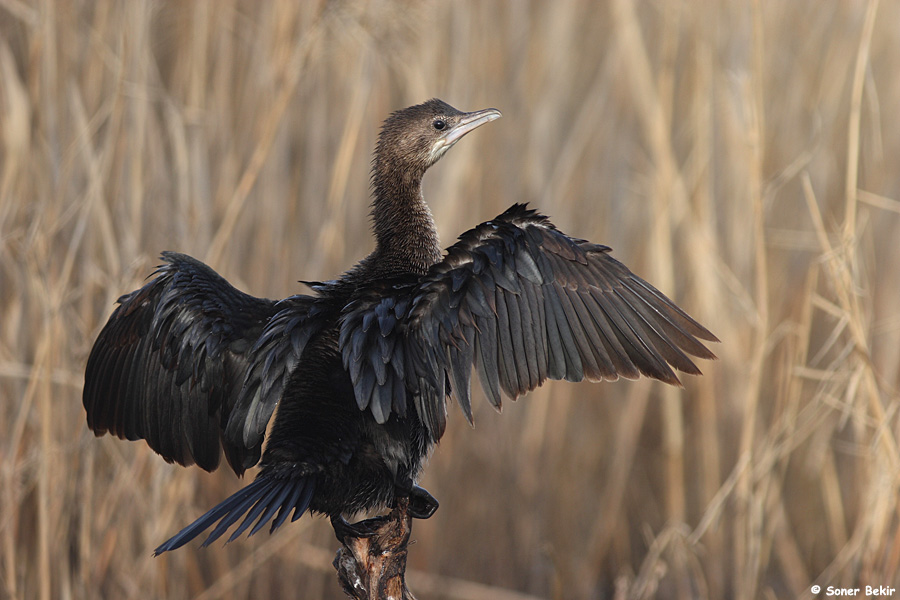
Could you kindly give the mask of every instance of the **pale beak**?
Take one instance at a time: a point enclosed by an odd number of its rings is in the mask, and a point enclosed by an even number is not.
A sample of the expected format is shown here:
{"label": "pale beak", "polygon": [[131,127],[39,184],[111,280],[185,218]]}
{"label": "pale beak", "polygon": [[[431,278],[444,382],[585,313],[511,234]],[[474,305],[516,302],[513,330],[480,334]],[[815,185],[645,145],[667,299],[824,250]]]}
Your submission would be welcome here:
{"label": "pale beak", "polygon": [[465,135],[484,124],[497,119],[502,116],[499,110],[492,108],[476,111],[463,114],[454,126],[435,142],[431,152],[431,157],[432,161],[436,161],[451,147]]}
{"label": "pale beak", "polygon": [[446,135],[443,139],[446,145],[451,146],[468,133],[484,124],[497,119],[502,116],[499,110],[492,108],[466,113],[461,117],[459,121]]}

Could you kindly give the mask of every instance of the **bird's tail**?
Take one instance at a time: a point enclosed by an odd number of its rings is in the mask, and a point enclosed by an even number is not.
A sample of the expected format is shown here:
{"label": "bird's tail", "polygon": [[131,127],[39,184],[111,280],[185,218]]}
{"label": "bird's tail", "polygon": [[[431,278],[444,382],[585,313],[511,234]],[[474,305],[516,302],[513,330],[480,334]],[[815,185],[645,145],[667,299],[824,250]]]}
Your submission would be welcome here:
{"label": "bird's tail", "polygon": [[155,549],[154,556],[183,546],[218,521],[217,525],[203,543],[202,547],[209,545],[223,535],[227,529],[246,513],[244,520],[227,541],[231,542],[238,537],[259,517],[249,535],[253,535],[275,517],[270,529],[270,533],[279,527],[286,519],[289,513],[293,509],[292,521],[297,520],[308,508],[315,489],[315,482],[312,477],[306,476],[290,478],[279,477],[268,474],[262,474],[251,483],[217,505],[171,538]]}

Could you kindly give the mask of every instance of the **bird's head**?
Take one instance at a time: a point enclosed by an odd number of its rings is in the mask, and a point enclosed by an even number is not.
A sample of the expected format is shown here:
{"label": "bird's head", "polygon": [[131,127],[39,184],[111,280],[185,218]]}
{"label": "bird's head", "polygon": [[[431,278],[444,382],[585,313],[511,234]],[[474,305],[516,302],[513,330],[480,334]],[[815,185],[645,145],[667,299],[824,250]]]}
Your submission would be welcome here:
{"label": "bird's head", "polygon": [[393,112],[384,122],[375,152],[375,171],[388,167],[420,176],[463,136],[480,126],[501,116],[500,111],[492,108],[471,112],[462,112],[438,99],[431,99],[424,103]]}

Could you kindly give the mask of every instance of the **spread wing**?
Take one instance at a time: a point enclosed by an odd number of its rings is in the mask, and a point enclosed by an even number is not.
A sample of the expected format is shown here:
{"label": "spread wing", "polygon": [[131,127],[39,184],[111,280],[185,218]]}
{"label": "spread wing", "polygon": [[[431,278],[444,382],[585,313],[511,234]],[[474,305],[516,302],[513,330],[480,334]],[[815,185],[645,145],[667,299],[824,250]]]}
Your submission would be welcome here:
{"label": "spread wing", "polygon": [[88,425],[98,436],[108,432],[126,440],[143,439],[166,460],[214,471],[219,462],[221,446],[232,469],[239,474],[258,462],[265,429],[289,374],[302,351],[304,318],[314,298],[299,295],[280,302],[257,298],[239,291],[206,265],[184,254],[163,253],[164,264],[157,269],[155,278],[143,287],[123,297],[96,340],[87,362],[83,398]]}
{"label": "spread wing", "polygon": [[488,400],[499,409],[502,392],[513,399],[550,379],[595,380],[635,379],[642,375],[676,385],[680,384],[674,370],[695,374],[701,373],[688,355],[708,359],[716,358],[699,340],[718,341],[716,337],[675,305],[672,301],[609,255],[610,248],[569,237],[557,230],[547,218],[517,204],[495,219],[466,232],[439,263],[417,282],[395,282],[391,290],[373,290],[345,308],[341,325],[341,343],[344,362],[351,376],[359,408],[371,410],[376,420],[384,423],[392,412],[405,414],[408,397],[434,437],[439,439],[445,426],[446,398],[451,390],[471,423],[470,385],[472,366],[476,368]]}

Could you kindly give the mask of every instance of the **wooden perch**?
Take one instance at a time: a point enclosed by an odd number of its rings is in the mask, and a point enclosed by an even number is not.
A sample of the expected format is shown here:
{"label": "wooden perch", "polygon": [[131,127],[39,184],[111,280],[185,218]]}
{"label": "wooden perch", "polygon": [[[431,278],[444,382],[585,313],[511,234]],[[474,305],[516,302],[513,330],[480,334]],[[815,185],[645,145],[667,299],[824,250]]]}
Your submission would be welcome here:
{"label": "wooden perch", "polygon": [[346,594],[356,600],[416,600],[406,586],[405,575],[409,539],[411,535],[412,518],[408,512],[409,499],[398,497],[395,509],[389,515],[372,518],[351,525],[342,519],[331,519],[338,540],[342,543],[343,548],[339,549],[332,564],[337,571],[339,580]]}

